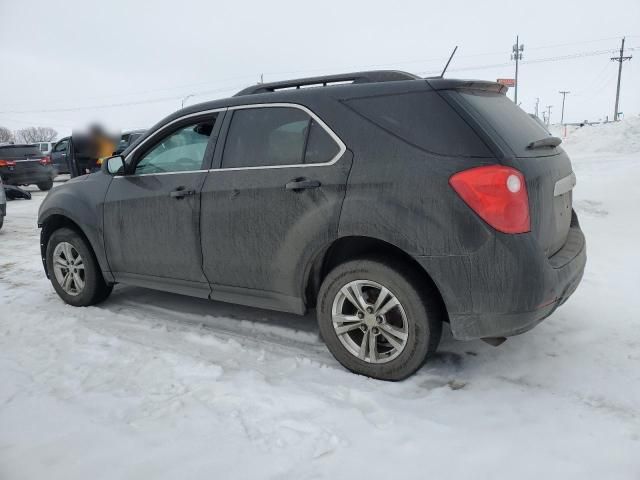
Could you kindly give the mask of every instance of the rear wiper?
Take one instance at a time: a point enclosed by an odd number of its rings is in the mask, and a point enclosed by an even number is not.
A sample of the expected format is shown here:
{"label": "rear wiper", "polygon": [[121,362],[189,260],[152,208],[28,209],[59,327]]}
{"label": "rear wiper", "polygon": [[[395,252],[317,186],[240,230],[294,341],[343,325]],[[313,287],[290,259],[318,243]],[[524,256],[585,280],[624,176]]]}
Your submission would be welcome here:
{"label": "rear wiper", "polygon": [[545,147],[549,147],[553,148],[560,145],[562,141],[559,137],[550,136],[536,141],[531,142],[527,147],[527,149],[535,149]]}

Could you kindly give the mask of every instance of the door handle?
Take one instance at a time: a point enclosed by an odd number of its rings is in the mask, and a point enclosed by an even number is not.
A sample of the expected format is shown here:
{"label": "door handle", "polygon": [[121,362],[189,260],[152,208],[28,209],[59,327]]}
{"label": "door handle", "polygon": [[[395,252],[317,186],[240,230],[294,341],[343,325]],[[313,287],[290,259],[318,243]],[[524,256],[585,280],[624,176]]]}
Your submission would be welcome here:
{"label": "door handle", "polygon": [[179,188],[175,190],[170,192],[170,196],[174,198],[180,199],[185,197],[188,196],[192,196],[196,194],[195,190],[187,190],[183,188],[185,187],[179,187]]}
{"label": "door handle", "polygon": [[321,186],[321,182],[315,180],[311,180],[304,178],[297,178],[287,183],[284,187],[288,190],[299,191],[307,189],[317,188]]}

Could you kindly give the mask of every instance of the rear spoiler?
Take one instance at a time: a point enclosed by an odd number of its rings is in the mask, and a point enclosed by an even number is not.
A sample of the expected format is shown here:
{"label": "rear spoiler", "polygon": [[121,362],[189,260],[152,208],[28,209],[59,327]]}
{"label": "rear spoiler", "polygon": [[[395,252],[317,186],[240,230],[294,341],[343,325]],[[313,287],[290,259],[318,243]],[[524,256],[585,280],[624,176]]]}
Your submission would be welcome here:
{"label": "rear spoiler", "polygon": [[497,93],[506,94],[508,87],[499,83],[495,82],[479,80],[466,80],[446,79],[438,77],[434,77],[432,78],[426,78],[427,83],[435,90],[467,89],[480,90]]}

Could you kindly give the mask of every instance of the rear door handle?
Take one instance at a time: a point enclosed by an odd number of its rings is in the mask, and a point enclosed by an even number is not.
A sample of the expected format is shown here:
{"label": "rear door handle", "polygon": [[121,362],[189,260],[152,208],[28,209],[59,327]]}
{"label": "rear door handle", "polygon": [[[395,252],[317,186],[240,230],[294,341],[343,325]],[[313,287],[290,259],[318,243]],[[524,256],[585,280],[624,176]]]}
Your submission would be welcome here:
{"label": "rear door handle", "polygon": [[170,196],[178,199],[183,198],[187,196],[192,196],[196,194],[195,190],[187,190],[183,188],[185,187],[179,187],[179,188],[175,190],[170,192]]}
{"label": "rear door handle", "polygon": [[285,187],[288,190],[299,191],[307,189],[317,188],[321,186],[320,182],[316,180],[311,180],[303,178],[299,178],[291,181],[286,184]]}

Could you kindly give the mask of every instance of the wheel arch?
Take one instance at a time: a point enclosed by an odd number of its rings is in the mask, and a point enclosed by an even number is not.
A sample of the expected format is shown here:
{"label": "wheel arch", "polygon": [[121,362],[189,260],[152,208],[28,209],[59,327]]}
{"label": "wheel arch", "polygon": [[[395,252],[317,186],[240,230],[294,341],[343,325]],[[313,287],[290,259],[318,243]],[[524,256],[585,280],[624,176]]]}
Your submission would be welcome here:
{"label": "wheel arch", "polygon": [[109,271],[100,263],[100,259],[96,252],[96,247],[77,221],[67,214],[62,212],[55,212],[42,219],[39,225],[41,227],[40,238],[40,246],[41,256],[46,276],[49,278],[50,272],[48,271],[46,259],[47,244],[52,234],[57,230],[64,228],[71,229],[83,238],[91,250],[94,257],[101,269],[106,281],[109,275],[105,275],[105,271]]}
{"label": "wheel arch", "polygon": [[447,309],[442,295],[436,283],[424,267],[412,256],[399,247],[383,240],[366,236],[346,236],[337,239],[317,253],[307,270],[304,285],[304,298],[306,307],[314,307],[321,284],[328,273],[339,264],[359,257],[383,257],[403,264],[411,269],[424,287],[433,293],[442,311],[444,319],[448,321]]}

